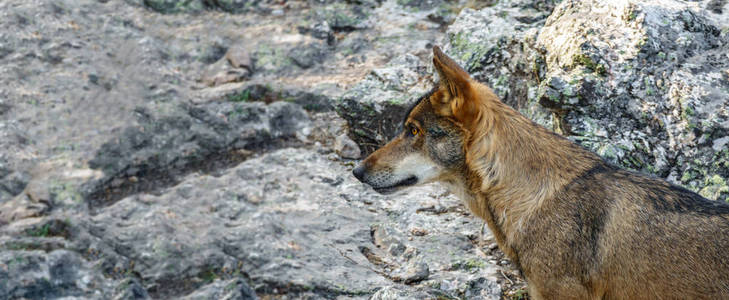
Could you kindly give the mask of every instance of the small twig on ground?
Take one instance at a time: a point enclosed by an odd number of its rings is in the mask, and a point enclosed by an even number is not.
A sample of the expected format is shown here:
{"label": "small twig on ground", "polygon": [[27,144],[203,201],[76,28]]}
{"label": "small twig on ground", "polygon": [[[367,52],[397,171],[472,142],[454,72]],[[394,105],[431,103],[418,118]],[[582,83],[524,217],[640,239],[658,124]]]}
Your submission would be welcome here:
{"label": "small twig on ground", "polygon": [[502,271],[504,270],[499,269],[499,271],[505,279],[507,279],[512,286],[514,285],[514,282]]}

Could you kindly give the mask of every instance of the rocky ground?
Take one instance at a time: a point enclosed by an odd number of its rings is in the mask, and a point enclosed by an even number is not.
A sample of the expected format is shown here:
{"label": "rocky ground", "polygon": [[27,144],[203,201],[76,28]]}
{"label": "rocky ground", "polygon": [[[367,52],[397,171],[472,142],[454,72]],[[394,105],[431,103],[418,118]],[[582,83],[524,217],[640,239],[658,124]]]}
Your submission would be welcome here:
{"label": "rocky ground", "polygon": [[0,299],[28,298],[139,299],[156,298],[223,299],[361,299],[518,299],[527,297],[522,279],[495,245],[484,224],[438,184],[383,197],[357,181],[349,174],[356,161],[396,134],[405,109],[435,81],[430,63],[430,48],[437,43],[481,81],[488,83],[505,101],[533,119],[622,166],[671,180],[718,201],[729,199],[729,6],[726,1],[628,0],[611,1],[581,0],[444,1],[440,0],[354,1],[68,0],[8,1],[0,3],[0,121]]}

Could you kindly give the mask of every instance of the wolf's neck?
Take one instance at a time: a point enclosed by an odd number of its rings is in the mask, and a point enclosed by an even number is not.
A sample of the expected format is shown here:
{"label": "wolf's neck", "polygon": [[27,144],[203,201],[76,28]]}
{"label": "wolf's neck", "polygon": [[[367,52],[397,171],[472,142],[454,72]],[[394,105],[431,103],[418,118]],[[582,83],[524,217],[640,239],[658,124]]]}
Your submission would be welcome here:
{"label": "wolf's neck", "polygon": [[467,151],[466,183],[473,199],[469,205],[472,210],[487,221],[502,246],[509,248],[520,237],[523,227],[529,225],[529,220],[538,209],[550,201],[555,201],[554,196],[575,178],[602,161],[598,156],[559,136],[534,123],[506,105],[497,103],[488,114],[492,119],[483,121],[489,123],[488,134],[473,137]]}

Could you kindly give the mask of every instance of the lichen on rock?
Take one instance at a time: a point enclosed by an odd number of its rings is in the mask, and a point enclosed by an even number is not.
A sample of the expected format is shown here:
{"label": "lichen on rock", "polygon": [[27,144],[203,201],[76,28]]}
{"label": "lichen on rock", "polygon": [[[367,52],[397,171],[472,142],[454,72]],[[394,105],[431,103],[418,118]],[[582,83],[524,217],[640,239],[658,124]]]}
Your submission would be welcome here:
{"label": "lichen on rock", "polygon": [[[702,8],[694,4],[677,1],[573,1],[561,1],[543,23],[508,25],[519,21],[513,16],[523,9],[516,5],[501,4],[478,11],[465,10],[449,30],[447,49],[476,76],[484,78],[506,102],[522,110],[527,116],[596,152],[615,164],[653,174],[686,185],[697,191],[716,184],[705,178],[729,176],[729,169],[716,161],[722,159],[718,152],[729,127],[729,73],[729,36],[720,32],[720,23],[702,14]],[[708,188],[703,194],[713,199],[727,200],[727,194],[710,192],[721,188]],[[526,85],[528,92],[519,92]],[[524,75],[526,69],[534,71]],[[551,113],[534,113],[546,110]],[[517,93],[519,100],[512,98]],[[500,84],[515,82],[522,84]]]}

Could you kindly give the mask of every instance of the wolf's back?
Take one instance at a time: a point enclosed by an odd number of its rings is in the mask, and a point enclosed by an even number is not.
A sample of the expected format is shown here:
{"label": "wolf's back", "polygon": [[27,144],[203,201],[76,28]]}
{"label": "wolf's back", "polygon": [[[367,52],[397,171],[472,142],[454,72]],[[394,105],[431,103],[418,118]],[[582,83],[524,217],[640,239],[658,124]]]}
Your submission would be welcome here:
{"label": "wolf's back", "polygon": [[[729,204],[706,199],[695,193],[665,181],[618,169],[606,164],[597,166],[579,177],[558,195],[554,205],[549,206],[558,217],[555,224],[542,224],[534,228],[553,228],[529,236],[541,237],[552,234],[550,239],[557,240],[563,250],[552,258],[565,260],[554,265],[564,268],[563,272],[583,278],[585,285],[591,286],[606,298],[629,299],[694,299],[698,298],[729,299]],[[559,226],[560,230],[555,231],[553,226]]]}

